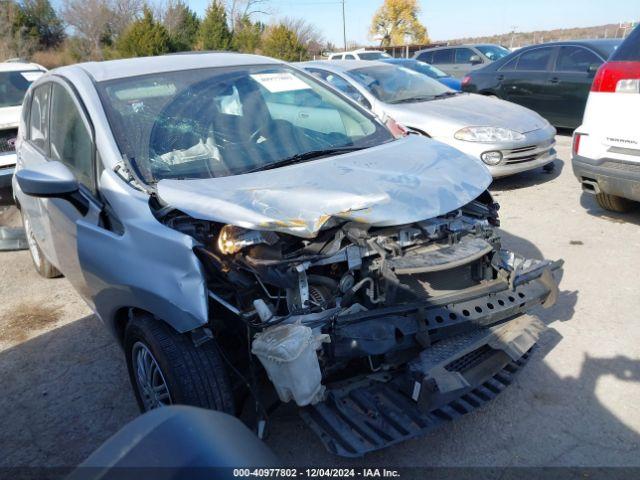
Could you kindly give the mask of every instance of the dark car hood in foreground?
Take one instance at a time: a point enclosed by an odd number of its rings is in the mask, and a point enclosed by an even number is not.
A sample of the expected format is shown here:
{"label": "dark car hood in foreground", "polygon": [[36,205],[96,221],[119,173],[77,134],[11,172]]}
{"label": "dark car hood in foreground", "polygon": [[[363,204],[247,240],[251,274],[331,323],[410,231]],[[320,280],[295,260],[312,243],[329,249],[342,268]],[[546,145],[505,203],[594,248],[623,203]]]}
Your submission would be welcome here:
{"label": "dark car hood in foreground", "polygon": [[251,229],[277,231],[308,238],[315,236],[324,223],[332,217],[378,226],[401,225],[432,218],[455,210],[479,196],[491,183],[491,175],[481,162],[453,148],[436,141],[413,135],[406,138],[368,149],[261,172],[218,178],[190,180],[160,180],[157,185],[158,194],[163,201],[195,218],[229,224]]}

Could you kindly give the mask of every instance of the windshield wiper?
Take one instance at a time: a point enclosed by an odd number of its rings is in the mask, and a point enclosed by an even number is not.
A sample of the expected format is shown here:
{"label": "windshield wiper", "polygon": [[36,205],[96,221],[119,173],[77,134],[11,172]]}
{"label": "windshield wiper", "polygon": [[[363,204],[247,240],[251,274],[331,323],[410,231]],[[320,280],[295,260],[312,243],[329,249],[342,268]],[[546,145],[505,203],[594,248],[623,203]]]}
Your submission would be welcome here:
{"label": "windshield wiper", "polygon": [[326,156],[347,153],[364,149],[369,147],[357,147],[352,146],[348,147],[340,147],[324,149],[314,150],[294,155],[290,157],[274,162],[267,164],[245,172],[243,173],[250,173],[272,169],[315,159]]}
{"label": "windshield wiper", "polygon": [[439,94],[434,96],[433,99],[438,99],[445,98],[458,95],[459,92],[449,91]]}
{"label": "windshield wiper", "polygon": [[398,100],[389,103],[396,104],[406,103],[421,102],[428,101],[433,99],[436,97],[433,95],[422,95],[424,96],[420,96],[410,97]]}

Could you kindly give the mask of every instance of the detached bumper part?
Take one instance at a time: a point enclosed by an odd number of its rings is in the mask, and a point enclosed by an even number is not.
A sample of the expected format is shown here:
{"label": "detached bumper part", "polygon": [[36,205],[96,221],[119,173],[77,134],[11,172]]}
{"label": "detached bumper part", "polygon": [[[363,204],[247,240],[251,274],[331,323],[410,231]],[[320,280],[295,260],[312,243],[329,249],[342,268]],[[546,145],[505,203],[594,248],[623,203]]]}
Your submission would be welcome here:
{"label": "detached bumper part", "polygon": [[407,373],[394,377],[384,373],[344,387],[330,388],[326,400],[301,411],[302,417],[319,436],[329,451],[342,456],[355,457],[422,435],[439,426],[479,407],[492,399],[512,382],[513,375],[525,364],[539,335],[545,328],[541,321],[528,317],[521,317],[491,328],[484,328],[446,339],[427,349],[409,365]]}

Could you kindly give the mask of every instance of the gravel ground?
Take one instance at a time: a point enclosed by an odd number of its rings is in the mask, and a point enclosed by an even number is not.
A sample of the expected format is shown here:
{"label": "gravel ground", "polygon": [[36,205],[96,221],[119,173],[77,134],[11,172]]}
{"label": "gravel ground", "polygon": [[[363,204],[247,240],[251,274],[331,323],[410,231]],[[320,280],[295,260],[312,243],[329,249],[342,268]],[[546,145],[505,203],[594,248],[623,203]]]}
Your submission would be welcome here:
{"label": "gravel ground", "polygon": [[[491,189],[502,206],[501,214],[505,244],[523,254],[567,261],[559,301],[554,308],[535,312],[550,326],[535,353],[514,384],[492,402],[473,413],[426,436],[356,460],[331,457],[290,407],[276,411],[268,443],[285,462],[302,465],[468,466],[640,466],[640,347],[639,296],[633,282],[640,263],[640,211],[622,216],[604,213],[590,196],[582,193],[571,172],[569,157],[570,136],[558,136],[559,159],[555,173],[532,172],[496,181]],[[0,466],[74,466],[138,413],[120,349],[64,279],[46,280],[36,275],[27,252],[0,252],[0,409],[3,419],[0,431]],[[12,209],[0,214],[0,222],[14,224],[18,221]]]}

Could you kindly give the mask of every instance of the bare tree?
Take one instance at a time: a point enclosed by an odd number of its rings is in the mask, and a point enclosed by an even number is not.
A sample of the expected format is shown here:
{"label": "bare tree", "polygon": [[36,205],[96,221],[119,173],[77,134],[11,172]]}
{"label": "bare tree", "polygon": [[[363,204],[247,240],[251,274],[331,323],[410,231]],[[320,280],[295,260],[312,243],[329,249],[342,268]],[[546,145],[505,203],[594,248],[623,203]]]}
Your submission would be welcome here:
{"label": "bare tree", "polygon": [[231,25],[229,26],[233,28],[237,20],[241,18],[251,18],[257,15],[270,15],[271,13],[269,6],[270,0],[227,0],[227,16]]}

